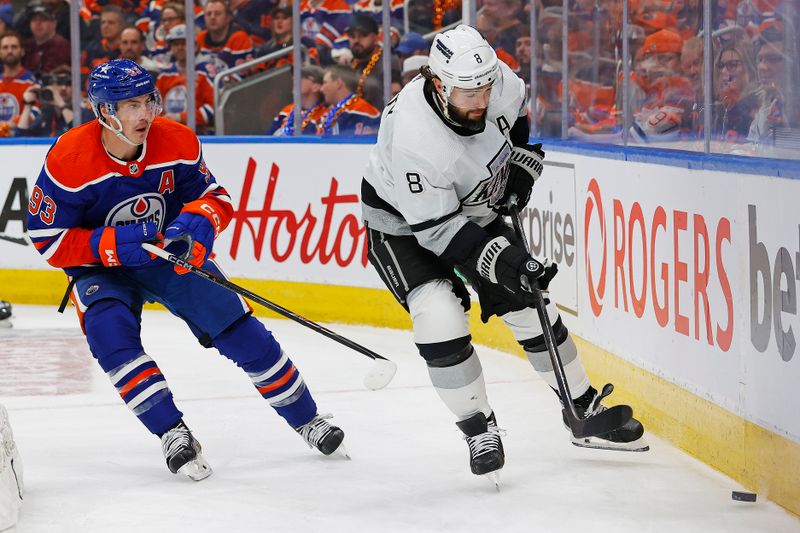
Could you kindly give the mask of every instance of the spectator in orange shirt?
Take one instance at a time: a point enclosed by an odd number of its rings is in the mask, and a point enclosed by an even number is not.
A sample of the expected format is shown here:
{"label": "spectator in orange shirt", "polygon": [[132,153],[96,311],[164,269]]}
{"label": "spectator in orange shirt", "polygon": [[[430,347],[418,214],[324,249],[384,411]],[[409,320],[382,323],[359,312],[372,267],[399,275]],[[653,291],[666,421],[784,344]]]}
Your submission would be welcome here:
{"label": "spectator in orange shirt", "polygon": [[0,137],[5,137],[13,135],[20,114],[24,105],[23,95],[28,88],[34,85],[36,81],[34,76],[30,71],[25,69],[22,63],[25,53],[22,47],[20,36],[15,32],[9,30],[0,36],[0,62],[2,62],[2,78],[0,78]]}
{"label": "spectator in orange shirt", "polygon": [[[174,62],[159,75],[156,81],[156,86],[162,96],[165,116],[173,120],[186,124],[188,108],[188,94],[185,75],[187,62],[186,43],[186,27],[183,23],[173,27],[167,35],[167,39]],[[196,75],[195,82],[195,119],[198,130],[209,132],[213,126],[214,98],[212,80],[208,68],[209,55],[201,54],[196,57],[195,66]]]}
{"label": "spectator in orange shirt", "polygon": [[57,66],[71,63],[69,42],[56,32],[56,20],[52,12],[44,6],[38,6],[31,9],[30,28],[33,37],[25,43],[26,52],[25,67],[38,75],[49,73]]}
{"label": "spectator in orange shirt", "polygon": [[206,30],[201,31],[197,36],[198,52],[215,55],[230,68],[252,58],[253,46],[250,36],[233,22],[232,14],[225,0],[208,0],[204,8]]}
{"label": "spectator in orange shirt", "polygon": [[683,38],[675,32],[668,30],[660,30],[647,37],[638,52],[641,56],[637,69],[636,81],[643,92],[643,99],[640,108],[635,110],[634,123],[631,128],[632,135],[641,142],[664,141],[676,140],[682,133],[687,133],[693,129],[692,112],[696,99],[695,91],[690,81],[681,74],[681,54],[683,50]]}

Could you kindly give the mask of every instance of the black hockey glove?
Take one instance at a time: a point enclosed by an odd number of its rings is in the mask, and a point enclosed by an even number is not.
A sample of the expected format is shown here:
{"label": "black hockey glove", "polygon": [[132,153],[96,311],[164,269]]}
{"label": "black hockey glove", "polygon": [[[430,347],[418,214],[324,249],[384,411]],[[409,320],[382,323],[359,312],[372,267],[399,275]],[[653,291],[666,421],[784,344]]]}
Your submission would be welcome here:
{"label": "black hockey glove", "polygon": [[543,160],[545,156],[541,143],[533,145],[513,146],[509,166],[509,171],[507,184],[502,198],[496,209],[500,214],[505,216],[509,214],[507,205],[511,198],[512,194],[516,195],[518,208],[522,208],[529,202],[532,188],[536,180],[541,176],[543,169]]}
{"label": "black hockey glove", "polygon": [[525,294],[530,292],[530,288],[536,286],[544,291],[557,272],[557,266],[553,264],[546,266],[534,259],[522,249],[513,245],[504,237],[495,237],[484,244],[477,257],[476,268],[480,276],[493,283],[501,286],[512,294],[525,298]]}

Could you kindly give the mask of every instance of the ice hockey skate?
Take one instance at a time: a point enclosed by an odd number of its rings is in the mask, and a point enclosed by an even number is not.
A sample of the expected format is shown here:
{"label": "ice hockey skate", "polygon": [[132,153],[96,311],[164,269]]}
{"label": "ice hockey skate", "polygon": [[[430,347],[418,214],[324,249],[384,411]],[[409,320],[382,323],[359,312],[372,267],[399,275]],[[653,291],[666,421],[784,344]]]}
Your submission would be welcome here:
{"label": "ice hockey skate", "polygon": [[[649,450],[649,445],[644,437],[644,427],[638,420],[632,418],[623,427],[604,434],[590,437],[577,438],[570,432],[571,441],[575,446],[588,448],[623,451],[645,452]],[[601,402],[606,397],[613,391],[613,384],[605,386],[602,394],[598,394],[597,390],[590,386],[586,393],[573,401],[578,415],[582,417],[591,416],[607,409]],[[565,427],[570,428],[566,420],[564,420]]]}
{"label": "ice hockey skate", "polygon": [[12,328],[11,316],[12,318],[12,307],[10,303],[6,301],[0,300],[0,328]]}
{"label": "ice hockey skate", "polygon": [[467,442],[470,455],[470,467],[473,474],[486,476],[494,485],[496,489],[500,491],[500,481],[499,472],[504,465],[504,452],[500,436],[505,432],[497,427],[494,413],[487,419],[484,413],[480,412],[467,419],[456,423],[457,427],[465,434],[464,438]]}
{"label": "ice hockey skate", "polygon": [[309,448],[316,448],[324,455],[328,456],[337,451],[346,458],[350,458],[343,444],[344,436],[344,432],[338,427],[332,425],[326,421],[333,416],[328,414],[325,415],[317,415],[309,422],[294,429],[300,434],[309,446]]}
{"label": "ice hockey skate", "polygon": [[201,454],[201,444],[195,439],[185,423],[181,419],[177,425],[166,432],[161,438],[163,452],[169,469],[173,473],[181,473],[196,481],[203,480],[212,474],[212,469]]}

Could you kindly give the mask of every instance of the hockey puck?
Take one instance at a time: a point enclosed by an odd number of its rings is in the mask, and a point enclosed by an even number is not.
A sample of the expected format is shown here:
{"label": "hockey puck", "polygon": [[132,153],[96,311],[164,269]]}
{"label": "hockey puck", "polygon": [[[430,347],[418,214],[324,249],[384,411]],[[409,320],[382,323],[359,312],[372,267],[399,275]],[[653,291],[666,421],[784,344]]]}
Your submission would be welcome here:
{"label": "hockey puck", "polygon": [[737,491],[732,491],[731,496],[733,500],[745,502],[756,502],[757,498],[757,494],[756,493]]}

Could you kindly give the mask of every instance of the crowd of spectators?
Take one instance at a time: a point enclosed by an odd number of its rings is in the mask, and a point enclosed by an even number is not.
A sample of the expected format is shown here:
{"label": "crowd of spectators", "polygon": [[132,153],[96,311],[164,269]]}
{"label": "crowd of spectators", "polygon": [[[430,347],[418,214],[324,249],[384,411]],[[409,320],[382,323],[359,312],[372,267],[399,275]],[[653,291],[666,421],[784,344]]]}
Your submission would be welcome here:
{"label": "crowd of spectators", "polygon": [[[719,0],[712,2],[712,86],[704,87],[703,0],[569,0],[567,39],[563,42],[563,0],[478,0],[476,25],[503,60],[529,84],[532,69],[536,69],[535,101],[527,107],[539,135],[561,137],[565,123],[567,136],[589,138],[606,142],[680,143],[693,150],[702,144],[707,121],[712,139],[719,150],[745,153],[771,145],[800,125],[797,25],[800,8],[790,0]],[[383,71],[390,68],[392,95],[415,77],[425,62],[430,42],[423,36],[461,18],[461,0],[391,0],[391,64],[384,66],[381,0],[304,0],[300,1],[302,134],[375,134],[384,100]],[[0,135],[58,135],[67,129],[73,116],[71,108],[69,2],[64,0],[0,1]],[[189,114],[186,81],[186,16],[183,0],[82,0],[81,5],[81,87],[90,69],[109,59],[124,57],[137,61],[153,75],[163,96],[165,116],[185,123]],[[237,79],[292,65],[292,54],[279,54],[292,44],[292,6],[287,0],[196,0],[192,16],[195,27],[195,122],[200,133],[214,133],[214,81],[219,72],[270,53],[272,59],[239,73]],[[294,134],[294,112],[290,93],[275,117],[268,116],[268,135]],[[628,1],[628,35],[623,37],[622,2]],[[537,43],[531,43],[530,6],[534,5]],[[628,78],[623,63],[623,43],[627,39],[629,51]],[[711,107],[706,109],[705,90],[711,91]],[[563,83],[567,82],[567,104],[562,103]]]}
{"label": "crowd of spectators", "polygon": [[[774,155],[776,145],[797,150],[800,124],[800,88],[798,74],[800,5],[790,0],[722,0],[711,2],[711,86],[705,87],[704,65],[703,2],[699,0],[629,0],[628,9],[629,78],[625,79],[623,66],[622,1],[618,0],[575,1],[569,14],[567,88],[568,136],[619,142],[628,134],[630,142],[702,150],[708,121],[713,152]],[[562,127],[562,39],[549,18],[561,18],[561,2],[542,1],[537,28],[541,37],[537,110],[538,124],[543,135],[560,136]],[[710,92],[710,109],[706,109],[706,91]],[[627,107],[622,98],[627,84]]]}

